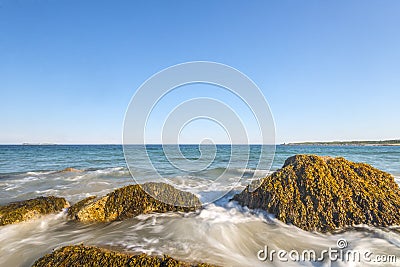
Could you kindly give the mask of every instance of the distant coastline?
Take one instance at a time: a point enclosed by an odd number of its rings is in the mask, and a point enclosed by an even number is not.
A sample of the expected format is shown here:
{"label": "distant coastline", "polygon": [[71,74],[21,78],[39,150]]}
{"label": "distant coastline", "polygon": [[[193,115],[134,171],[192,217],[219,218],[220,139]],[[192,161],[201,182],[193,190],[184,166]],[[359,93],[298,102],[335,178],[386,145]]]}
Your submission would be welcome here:
{"label": "distant coastline", "polygon": [[22,143],[22,145],[27,146],[46,146],[53,145],[57,145],[59,144],[51,143]]}
{"label": "distant coastline", "polygon": [[[305,142],[294,142],[277,144],[277,145],[288,146],[400,146],[400,139],[396,139],[392,140],[368,141],[321,141],[315,142],[311,141]],[[124,144],[69,144],[47,143],[29,143],[25,143],[15,144],[0,144],[0,146],[7,145],[11,145],[34,146],[80,146],[78,145],[87,146],[93,145],[110,146],[116,146],[116,145],[120,146]],[[148,145],[157,145],[161,146],[163,144],[145,144]],[[181,145],[199,145],[197,144],[178,144]],[[215,144],[218,145],[230,145],[228,144]],[[248,144],[251,145],[262,145],[260,144]],[[247,145],[245,144],[235,144],[238,145]],[[140,145],[138,144],[131,144],[134,145]],[[172,144],[167,144],[170,145]]]}
{"label": "distant coastline", "polygon": [[339,141],[319,142],[303,142],[289,143],[285,143],[282,145],[294,146],[303,145],[307,145],[334,146],[400,146],[400,139],[395,139],[397,140],[366,141]]}

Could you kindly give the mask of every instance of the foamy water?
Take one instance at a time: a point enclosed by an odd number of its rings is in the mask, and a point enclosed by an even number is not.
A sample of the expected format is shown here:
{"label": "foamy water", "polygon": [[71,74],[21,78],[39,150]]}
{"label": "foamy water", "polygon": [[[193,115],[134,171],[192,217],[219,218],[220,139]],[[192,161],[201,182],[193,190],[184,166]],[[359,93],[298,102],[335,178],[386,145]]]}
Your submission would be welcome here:
{"label": "foamy water", "polygon": [[[375,254],[394,255],[400,256],[400,231],[399,227],[383,228],[360,226],[333,234],[310,233],[293,226],[284,224],[265,212],[249,210],[229,201],[233,194],[243,189],[246,179],[235,185],[232,192],[215,202],[207,205],[200,211],[186,214],[174,213],[142,215],[125,221],[102,224],[82,224],[67,220],[65,212],[46,216],[32,221],[0,227],[0,266],[29,266],[38,258],[58,247],[75,244],[95,245],[134,253],[143,252],[156,255],[168,254],[176,258],[189,261],[200,261],[227,266],[378,266],[374,263],[357,263],[326,260],[322,262],[300,262],[260,261],[256,254],[267,245],[270,250],[307,250],[312,249],[319,252],[330,247],[337,248],[337,239],[346,239],[349,249],[360,251],[371,251]],[[0,156],[3,160],[0,164],[0,203],[4,204],[12,201],[26,199],[44,195],[62,196],[72,203],[91,195],[103,195],[119,187],[134,183],[124,163],[120,147],[94,147],[56,148],[30,148],[17,152],[12,148],[0,148]],[[366,162],[395,174],[396,181],[400,183],[399,170],[400,148],[385,148],[370,150],[363,148],[355,148],[351,151],[340,148],[330,148],[310,147],[308,153],[331,155],[341,154],[349,159]],[[196,193],[204,202],[225,189],[226,184],[215,182],[211,188],[209,177],[225,171],[217,166],[207,170],[189,175],[180,173],[171,173],[169,177],[176,187]],[[241,174],[252,178],[265,176],[270,171],[251,168],[232,168],[225,172],[226,177],[236,181]],[[287,156],[306,152],[304,147],[280,147],[273,168],[279,168]],[[149,172],[138,162],[137,168],[132,171],[138,176],[144,176]],[[84,170],[81,172],[59,172],[66,167],[72,167]],[[26,155],[27,151],[31,153],[32,157]]]}

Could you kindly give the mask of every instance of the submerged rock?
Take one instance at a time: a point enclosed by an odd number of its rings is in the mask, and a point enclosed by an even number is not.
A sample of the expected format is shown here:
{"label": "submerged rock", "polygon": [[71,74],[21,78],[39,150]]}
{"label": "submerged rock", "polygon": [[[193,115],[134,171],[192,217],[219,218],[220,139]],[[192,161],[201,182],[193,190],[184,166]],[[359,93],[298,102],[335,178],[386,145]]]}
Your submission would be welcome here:
{"label": "submerged rock", "polygon": [[64,169],[58,172],[64,173],[62,172],[84,172],[81,170],[70,167],[68,167]]}
{"label": "submerged rock", "polygon": [[214,266],[204,263],[194,264],[176,260],[167,255],[161,257],[151,256],[144,254],[133,255],[96,247],[79,245],[67,246],[56,250],[52,253],[44,256],[35,262],[32,267],[70,266],[90,266],[94,267],[113,266],[155,266],[153,267],[162,266],[166,266],[170,267],[179,266],[187,266],[210,267]]}
{"label": "submerged rock", "polygon": [[305,230],[316,230],[324,232],[338,228],[360,224],[380,226],[400,225],[400,190],[392,175],[374,168],[368,164],[351,162],[343,158],[334,158],[311,155],[297,155],[287,159],[283,167],[269,176],[260,181],[260,186],[253,191],[248,187],[242,192],[232,198],[241,204],[253,209],[262,209],[275,215],[277,219],[294,225]]}
{"label": "submerged rock", "polygon": [[[174,188],[173,186],[163,183],[147,183],[140,185],[131,185],[120,188],[100,198],[90,197],[80,201],[67,210],[69,217],[79,221],[88,222],[104,222],[117,220],[121,220],[143,214],[154,212],[183,211],[184,212],[194,211],[201,207],[201,202],[196,196],[188,192],[184,192]],[[156,200],[153,196],[158,196]],[[163,203],[159,199],[165,200]],[[145,192],[150,192],[150,195]]]}
{"label": "submerged rock", "polygon": [[11,203],[4,206],[0,206],[0,225],[4,225],[16,223],[40,217],[42,215],[59,212],[63,209],[68,207],[69,203],[63,198],[50,196],[48,197],[40,197],[32,199],[16,202]]}

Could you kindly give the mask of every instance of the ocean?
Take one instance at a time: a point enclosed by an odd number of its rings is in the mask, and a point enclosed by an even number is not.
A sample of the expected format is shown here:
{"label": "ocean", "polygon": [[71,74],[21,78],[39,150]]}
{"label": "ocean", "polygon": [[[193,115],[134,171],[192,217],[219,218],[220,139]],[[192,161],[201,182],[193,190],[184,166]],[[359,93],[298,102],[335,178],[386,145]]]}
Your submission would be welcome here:
{"label": "ocean", "polygon": [[[58,247],[75,244],[83,244],[114,248],[129,252],[143,252],[156,255],[168,254],[181,260],[206,262],[224,266],[340,266],[364,266],[369,264],[338,261],[326,259],[322,261],[261,261],[256,254],[267,245],[269,249],[300,250],[312,249],[319,251],[336,246],[337,239],[346,239],[349,248],[362,251],[369,250],[375,254],[396,255],[400,258],[400,231],[398,227],[378,228],[361,225],[347,231],[327,234],[307,232],[290,225],[283,224],[268,213],[249,210],[229,201],[234,194],[241,191],[247,182],[267,175],[272,171],[279,169],[287,158],[296,154],[312,154],[344,157],[348,160],[367,163],[394,175],[396,182],[400,184],[400,146],[293,146],[277,145],[271,169],[257,166],[257,157],[253,157],[262,147],[255,145],[251,147],[249,158],[244,168],[241,159],[228,160],[233,149],[228,145],[218,145],[211,163],[200,171],[190,170],[191,164],[198,164],[198,159],[207,154],[194,144],[181,146],[183,156],[188,160],[180,162],[179,154],[174,158],[190,171],[182,171],[182,167],[172,169],[166,160],[162,145],[153,145],[148,148],[148,154],[157,170],[177,187],[197,194],[204,203],[209,203],[200,211],[187,214],[175,213],[142,215],[128,220],[103,224],[81,224],[66,220],[65,212],[47,216],[28,222],[0,227],[0,266],[29,266],[38,258]],[[15,201],[50,195],[64,197],[72,204],[91,195],[104,195],[116,188],[135,183],[127,167],[122,145],[52,145],[44,146],[1,145],[0,150],[0,205]],[[139,158],[128,166],[137,181],[156,180],[151,169]],[[227,188],[226,184],[214,182],[210,187],[210,181],[222,174],[229,179],[238,181],[226,195],[218,195]],[[81,172],[62,172],[66,167],[81,170]]]}

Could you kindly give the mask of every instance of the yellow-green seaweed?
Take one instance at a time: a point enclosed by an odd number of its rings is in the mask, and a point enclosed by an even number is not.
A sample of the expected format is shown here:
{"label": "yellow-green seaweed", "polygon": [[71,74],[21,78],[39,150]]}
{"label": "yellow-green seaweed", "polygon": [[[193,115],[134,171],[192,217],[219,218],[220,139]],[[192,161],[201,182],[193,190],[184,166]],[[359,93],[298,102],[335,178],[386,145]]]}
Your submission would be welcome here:
{"label": "yellow-green seaweed", "polygon": [[63,198],[52,196],[46,197],[40,197],[33,199],[10,203],[6,205],[0,207],[0,225],[4,225],[16,223],[32,219],[37,218],[42,215],[59,212],[64,208],[68,207],[69,203]]}
{"label": "yellow-green seaweed", "polygon": [[[69,217],[78,221],[87,222],[106,222],[127,219],[142,214],[154,212],[159,212],[180,211],[185,212],[194,211],[201,207],[201,202],[196,196],[188,192],[181,191],[168,184],[162,183],[151,183],[131,185],[120,188],[100,198],[90,197],[80,201],[71,207],[68,211]],[[165,200],[167,203],[163,202],[157,199]],[[153,196],[158,196],[156,200]],[[147,192],[151,192],[150,196]]]}
{"label": "yellow-green seaweed", "polygon": [[71,246],[66,246],[56,250],[53,252],[42,257],[35,262],[32,267],[58,267],[77,266],[88,267],[119,266],[144,267],[148,266],[155,267],[173,267],[178,266],[187,267],[191,266],[206,267],[212,267],[213,265],[202,263],[190,263],[174,259],[167,255],[161,257],[146,255],[148,254],[136,254],[136,255],[114,251],[108,249],[81,245],[73,245]]}
{"label": "yellow-green seaweed", "polygon": [[283,167],[269,176],[261,180],[258,188],[251,192],[249,185],[243,192],[234,196],[233,200],[237,201],[242,205],[254,209],[262,209],[275,215],[277,219],[294,225],[305,230],[311,231],[315,230],[323,232],[354,225],[363,224],[375,226],[400,225],[400,190],[392,175],[374,168],[368,164],[351,162],[341,157],[337,158],[324,157],[313,155],[297,155],[287,159]]}

